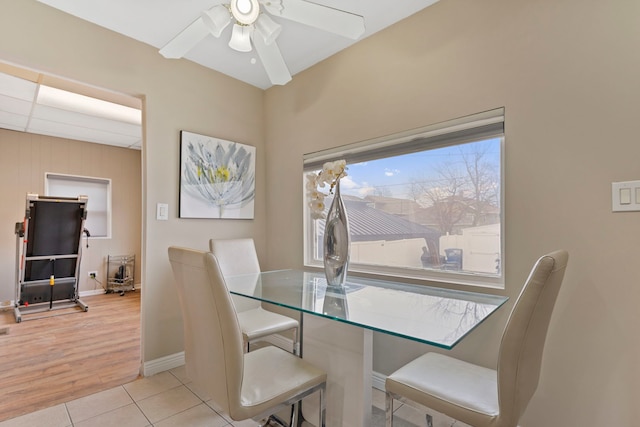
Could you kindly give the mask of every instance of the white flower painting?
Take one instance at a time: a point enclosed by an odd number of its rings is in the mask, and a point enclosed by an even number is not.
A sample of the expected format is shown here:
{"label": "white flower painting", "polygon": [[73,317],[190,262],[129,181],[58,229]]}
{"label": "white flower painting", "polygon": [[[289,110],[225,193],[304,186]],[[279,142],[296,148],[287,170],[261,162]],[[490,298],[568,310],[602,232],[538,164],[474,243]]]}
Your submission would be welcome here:
{"label": "white flower painting", "polygon": [[254,215],[255,181],[255,147],[189,132],[181,131],[180,205],[180,218],[220,218],[253,219]]}

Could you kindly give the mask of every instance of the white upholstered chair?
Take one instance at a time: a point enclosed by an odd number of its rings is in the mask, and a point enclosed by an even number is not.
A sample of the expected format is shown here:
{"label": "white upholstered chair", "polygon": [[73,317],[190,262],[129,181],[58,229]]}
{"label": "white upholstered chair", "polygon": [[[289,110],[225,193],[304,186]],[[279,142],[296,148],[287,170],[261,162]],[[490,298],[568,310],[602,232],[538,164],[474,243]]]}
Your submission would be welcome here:
{"label": "white upholstered chair", "polygon": [[187,376],[200,388],[207,391],[215,404],[223,410],[234,420],[261,420],[299,401],[303,398],[318,391],[320,400],[319,426],[325,426],[324,395],[326,384],[326,373],[293,354],[274,346],[263,347],[249,353],[244,352],[243,339],[234,306],[217,260],[213,254],[184,248],[170,247],[168,251],[184,321],[184,344]]}
{"label": "white upholstered chair", "polygon": [[[297,354],[299,322],[293,318],[263,309],[260,301],[233,295],[232,299],[235,304],[247,351],[251,342],[258,340],[271,335],[291,330],[293,334],[293,353]],[[238,239],[210,239],[209,244],[210,250],[217,258],[223,275],[227,276],[245,274],[260,273],[260,267],[253,239],[249,238],[242,238]]]}
{"label": "white upholstered chair", "polygon": [[[388,427],[393,425],[393,402],[397,400],[425,411],[433,410],[475,427],[516,427],[538,385],[543,351],[550,319],[564,274],[568,259],[567,251],[560,250],[542,256],[535,264],[511,312],[503,333],[499,351],[497,370],[489,369],[436,353],[428,353],[415,359],[386,378],[386,414]],[[432,425],[432,416],[427,414],[427,426]]]}

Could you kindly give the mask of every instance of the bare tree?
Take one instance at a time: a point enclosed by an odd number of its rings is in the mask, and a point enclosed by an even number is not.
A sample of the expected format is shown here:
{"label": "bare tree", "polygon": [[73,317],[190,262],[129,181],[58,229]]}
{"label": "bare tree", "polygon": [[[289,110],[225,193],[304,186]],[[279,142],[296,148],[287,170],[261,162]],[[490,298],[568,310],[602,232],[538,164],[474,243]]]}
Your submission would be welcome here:
{"label": "bare tree", "polygon": [[457,225],[466,217],[470,217],[472,225],[480,225],[488,210],[497,207],[499,203],[499,178],[497,167],[491,163],[489,151],[493,145],[482,142],[458,146],[458,154],[455,161],[444,161],[432,169],[433,178],[421,177],[413,178],[408,186],[408,191],[411,197],[417,202],[428,205],[437,227],[444,233],[454,233]]}
{"label": "bare tree", "polygon": [[435,186],[424,187],[422,191],[422,199],[427,201],[430,205],[433,216],[437,223],[439,229],[444,233],[448,233],[452,234],[456,225],[465,217],[467,210],[467,205],[462,200],[465,183],[461,176],[457,175],[449,165],[443,165],[437,170],[441,177]]}
{"label": "bare tree", "polygon": [[466,172],[467,186],[469,190],[470,207],[469,212],[472,217],[472,226],[480,225],[482,216],[485,214],[488,207],[494,207],[498,206],[499,200],[499,183],[498,173],[495,166],[491,163],[487,159],[491,146],[486,143],[476,143],[472,145],[462,146],[458,147],[464,168]]}

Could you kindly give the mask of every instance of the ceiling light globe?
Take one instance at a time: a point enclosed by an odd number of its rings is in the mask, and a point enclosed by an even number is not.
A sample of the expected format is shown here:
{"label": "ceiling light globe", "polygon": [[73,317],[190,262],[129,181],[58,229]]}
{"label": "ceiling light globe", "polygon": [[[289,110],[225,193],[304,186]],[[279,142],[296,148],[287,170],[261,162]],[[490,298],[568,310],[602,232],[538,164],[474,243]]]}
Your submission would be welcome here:
{"label": "ceiling light globe", "polygon": [[231,0],[230,7],[231,13],[238,23],[246,25],[250,25],[254,23],[257,19],[259,15],[260,10],[258,0]]}
{"label": "ceiling light globe", "polygon": [[228,25],[231,21],[231,15],[226,7],[221,5],[217,5],[208,10],[202,12],[202,19],[205,24],[213,36],[220,37],[221,33]]}
{"label": "ceiling light globe", "polygon": [[238,9],[241,13],[246,15],[247,14],[252,10],[252,5],[250,0],[237,0],[236,4],[237,4]]}
{"label": "ceiling light globe", "polygon": [[242,52],[249,52],[252,50],[251,39],[251,35],[252,27],[246,26],[244,25],[234,24],[231,38],[229,42],[229,47],[237,51]]}

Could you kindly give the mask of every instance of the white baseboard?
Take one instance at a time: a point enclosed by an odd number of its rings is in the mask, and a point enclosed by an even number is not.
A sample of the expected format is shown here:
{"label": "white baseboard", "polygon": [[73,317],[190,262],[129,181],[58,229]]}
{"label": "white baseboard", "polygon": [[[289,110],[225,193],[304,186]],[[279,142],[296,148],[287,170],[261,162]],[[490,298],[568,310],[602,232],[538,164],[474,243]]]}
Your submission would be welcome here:
{"label": "white baseboard", "polygon": [[0,311],[6,311],[13,310],[14,308],[14,300],[8,300],[4,301],[1,301],[0,304]]}
{"label": "white baseboard", "polygon": [[142,375],[146,377],[178,367],[184,365],[185,361],[185,357],[184,352],[180,352],[172,355],[167,356],[147,362],[143,363],[142,371]]}
{"label": "white baseboard", "polygon": [[[103,294],[106,292],[104,288],[99,288],[97,289],[85,291],[81,291],[79,292],[79,296],[80,298],[88,296],[99,295]],[[135,290],[138,291],[142,288],[140,284],[135,284],[134,287]]]}
{"label": "white baseboard", "polygon": [[79,297],[81,298],[89,296],[104,294],[105,292],[105,290],[101,288],[99,289],[91,290],[87,291],[83,291],[79,292]]}
{"label": "white baseboard", "polygon": [[385,387],[386,375],[373,371],[372,374],[372,387],[382,391],[385,391]]}
{"label": "white baseboard", "polygon": [[[283,349],[289,351],[291,351],[293,347],[293,340],[278,334],[274,334],[264,338],[263,340]],[[299,343],[297,349],[295,350],[299,350]]]}

